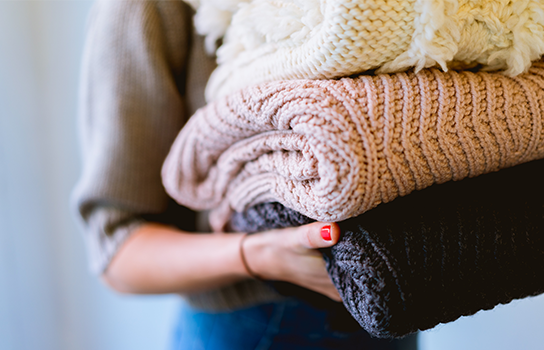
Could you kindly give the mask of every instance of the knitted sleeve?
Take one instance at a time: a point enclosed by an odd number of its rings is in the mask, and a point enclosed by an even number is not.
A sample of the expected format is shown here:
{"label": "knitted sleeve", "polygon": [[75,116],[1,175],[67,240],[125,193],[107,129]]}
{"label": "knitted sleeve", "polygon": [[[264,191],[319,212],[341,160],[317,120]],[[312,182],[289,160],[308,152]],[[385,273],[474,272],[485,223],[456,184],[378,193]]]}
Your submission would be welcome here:
{"label": "knitted sleeve", "polygon": [[90,254],[91,269],[98,273],[104,270],[120,245],[144,219],[139,215],[164,212],[168,207],[169,200],[161,184],[160,168],[173,140],[185,121],[184,80],[191,20],[189,7],[181,2],[159,1],[97,1],[91,12],[83,57],[80,93],[79,126],[83,163],[83,170],[73,194],[73,203],[82,222]]}
{"label": "knitted sleeve", "polygon": [[[544,260],[544,185],[541,180],[544,175],[544,160],[539,160],[475,178],[433,186],[382,205],[364,214],[340,223],[343,235],[339,243],[330,250],[324,251],[329,273],[351,315],[371,334],[378,337],[399,337],[468,315],[520,298],[544,293],[544,271],[541,267]],[[272,227],[282,227],[306,223],[312,221],[298,213],[274,203],[257,205],[243,213],[235,214],[230,224],[237,230],[257,231]]]}

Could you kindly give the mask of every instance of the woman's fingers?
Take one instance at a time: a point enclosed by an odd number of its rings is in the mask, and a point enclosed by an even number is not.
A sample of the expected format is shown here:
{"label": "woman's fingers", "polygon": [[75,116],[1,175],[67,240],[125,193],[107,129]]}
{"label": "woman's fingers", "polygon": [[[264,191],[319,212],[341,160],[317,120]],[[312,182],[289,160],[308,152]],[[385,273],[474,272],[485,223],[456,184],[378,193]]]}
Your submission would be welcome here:
{"label": "woman's fingers", "polygon": [[340,238],[340,229],[336,223],[314,223],[302,226],[262,232],[248,237],[245,241],[244,246],[245,258],[252,271],[264,279],[287,281],[315,291],[325,295],[333,300],[340,301],[340,297],[326,270],[325,263],[318,249],[334,246]]}
{"label": "woman's fingers", "polygon": [[295,231],[283,231],[292,237],[295,250],[299,252],[300,256],[299,275],[290,281],[320,293],[336,301],[341,301],[339,293],[330,279],[325,267],[325,263],[317,249],[329,247],[335,245],[338,241],[340,237],[340,229],[336,223],[328,223],[318,222],[291,229]]}
{"label": "woman's fingers", "polygon": [[339,302],[343,301],[342,300],[336,288],[332,287],[331,288],[332,283],[328,285],[321,289],[321,288],[314,290],[315,291],[324,295],[335,301]]}
{"label": "woman's fingers", "polygon": [[340,296],[336,288],[332,282],[323,264],[319,271],[314,271],[315,274],[311,278],[307,278],[307,275],[301,276],[297,279],[293,279],[291,282],[298,284],[306,288],[313,290],[326,296],[336,301],[341,301]]}
{"label": "woman's fingers", "polygon": [[326,248],[334,245],[338,242],[340,235],[340,229],[336,223],[327,223],[317,222],[296,228],[295,237],[296,242],[302,247],[308,249]]}

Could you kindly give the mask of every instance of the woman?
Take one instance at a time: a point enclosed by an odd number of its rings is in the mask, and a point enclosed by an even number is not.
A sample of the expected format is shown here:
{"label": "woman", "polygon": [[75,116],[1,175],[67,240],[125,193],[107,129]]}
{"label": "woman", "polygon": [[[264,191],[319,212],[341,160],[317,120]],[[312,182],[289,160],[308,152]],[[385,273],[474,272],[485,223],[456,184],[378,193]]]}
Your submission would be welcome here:
{"label": "woman", "polygon": [[213,59],[205,56],[201,39],[192,34],[190,9],[181,1],[156,2],[136,1],[120,2],[103,0],[96,3],[91,14],[83,62],[79,116],[84,163],[83,172],[74,194],[74,201],[84,226],[90,254],[91,267],[112,289],[125,293],[178,293],[186,296],[174,345],[175,349],[382,349],[415,348],[415,337],[400,342],[372,339],[361,329],[342,329],[343,323],[335,322],[327,309],[296,298],[282,296],[272,287],[254,278],[291,282],[339,302],[339,296],[328,275],[318,249],[335,245],[341,235],[335,223],[315,223],[301,227],[264,232],[246,237],[243,233],[221,234],[193,234],[193,217],[168,198],[161,184],[160,168],[173,140],[189,116],[204,104],[203,91],[208,76],[215,66]]}

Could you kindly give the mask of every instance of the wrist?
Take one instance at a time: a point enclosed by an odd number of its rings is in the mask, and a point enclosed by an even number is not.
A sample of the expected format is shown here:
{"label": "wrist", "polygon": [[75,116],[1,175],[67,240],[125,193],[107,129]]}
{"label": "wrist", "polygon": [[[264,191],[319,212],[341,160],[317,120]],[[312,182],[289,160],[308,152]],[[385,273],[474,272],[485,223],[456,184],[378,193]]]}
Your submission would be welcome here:
{"label": "wrist", "polygon": [[224,261],[225,267],[231,266],[227,268],[230,272],[234,278],[243,279],[251,277],[247,269],[244,264],[241,254],[242,244],[245,250],[245,242],[244,242],[246,234],[240,233],[230,233],[226,234],[222,234],[227,241],[224,242],[225,254],[228,254],[228,258]]}
{"label": "wrist", "polygon": [[249,234],[245,233],[242,237],[239,244],[239,253],[242,264],[244,265],[245,271],[249,277],[250,277],[257,280],[262,280],[261,276],[257,275],[252,269],[249,265],[249,264],[246,257],[245,251],[244,244],[246,240],[249,236]]}
{"label": "wrist", "polygon": [[[249,277],[252,274],[259,279],[272,280],[279,280],[280,273],[276,261],[277,256],[275,247],[277,243],[272,234],[267,232],[268,233],[259,233],[248,235],[244,240],[243,247],[244,256],[249,270]],[[278,238],[276,234],[276,239]]]}

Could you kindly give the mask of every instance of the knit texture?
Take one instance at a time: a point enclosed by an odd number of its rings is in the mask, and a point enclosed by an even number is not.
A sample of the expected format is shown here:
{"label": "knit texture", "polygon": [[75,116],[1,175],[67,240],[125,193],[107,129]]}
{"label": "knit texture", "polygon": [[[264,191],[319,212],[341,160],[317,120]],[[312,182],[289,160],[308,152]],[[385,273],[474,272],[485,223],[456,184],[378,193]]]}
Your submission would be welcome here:
{"label": "knit texture", "polygon": [[96,1],[90,13],[81,70],[78,118],[78,123],[83,166],[80,177],[72,195],[72,204],[83,229],[87,244],[90,267],[94,273],[102,274],[121,246],[143,221],[139,215],[157,213],[167,210],[170,201],[162,186],[160,172],[162,162],[170,146],[189,115],[185,110],[185,100],[176,88],[176,78],[184,74],[190,40],[191,9],[185,4],[168,2],[113,1]]}
{"label": "knit texture", "polygon": [[[358,217],[340,223],[343,235],[338,244],[330,250],[324,250],[328,271],[343,300],[345,306],[356,320],[371,334],[378,337],[397,337],[445,323],[516,299],[544,293],[544,271],[541,267],[544,260],[544,183],[544,161],[540,160],[476,178],[434,186],[380,206]],[[297,226],[312,220],[276,203],[264,203],[234,215],[231,224],[235,230],[254,232],[277,227]]]}
{"label": "knit texture", "polygon": [[194,209],[213,209],[210,218],[213,229],[221,230],[233,211],[242,211],[258,203],[278,202],[313,219],[325,221],[340,221],[360,214],[382,203],[434,184],[476,176],[544,157],[544,135],[542,131],[544,103],[544,63],[538,62],[525,74],[513,79],[498,74],[427,70],[416,73],[402,73],[321,81],[306,80],[277,82],[249,88],[207,105],[194,115],[176,138],[162,169],[163,183],[168,193],[179,203]]}
{"label": "knit texture", "polygon": [[[191,30],[191,9],[182,1],[95,1],[89,18],[87,38],[83,55],[79,109],[79,122],[83,169],[72,199],[73,210],[82,226],[88,249],[90,267],[95,274],[103,273],[126,240],[145,222],[157,222],[178,227],[190,232],[194,232],[194,216],[168,198],[161,183],[160,169],[172,143],[185,121],[204,101],[203,92],[208,76],[215,66],[214,60],[206,56],[203,47],[203,40]],[[277,300],[280,296],[260,281],[246,280],[200,293],[192,293],[183,297],[192,307],[209,311],[226,311]]]}
{"label": "knit texture", "polygon": [[351,0],[186,0],[196,8],[195,24],[200,33],[207,35],[208,49],[213,50],[215,42],[224,34],[223,43],[217,52],[219,67],[211,76],[206,93],[208,101],[251,85],[270,81],[300,79],[323,79],[343,77],[378,68],[383,72],[398,72],[414,66],[416,70],[439,65],[445,70],[451,65],[467,67],[478,63],[489,69],[501,69],[511,76],[526,72],[532,60],[537,60],[544,52],[544,4],[539,0],[514,1],[506,0],[391,0],[387,1]]}

